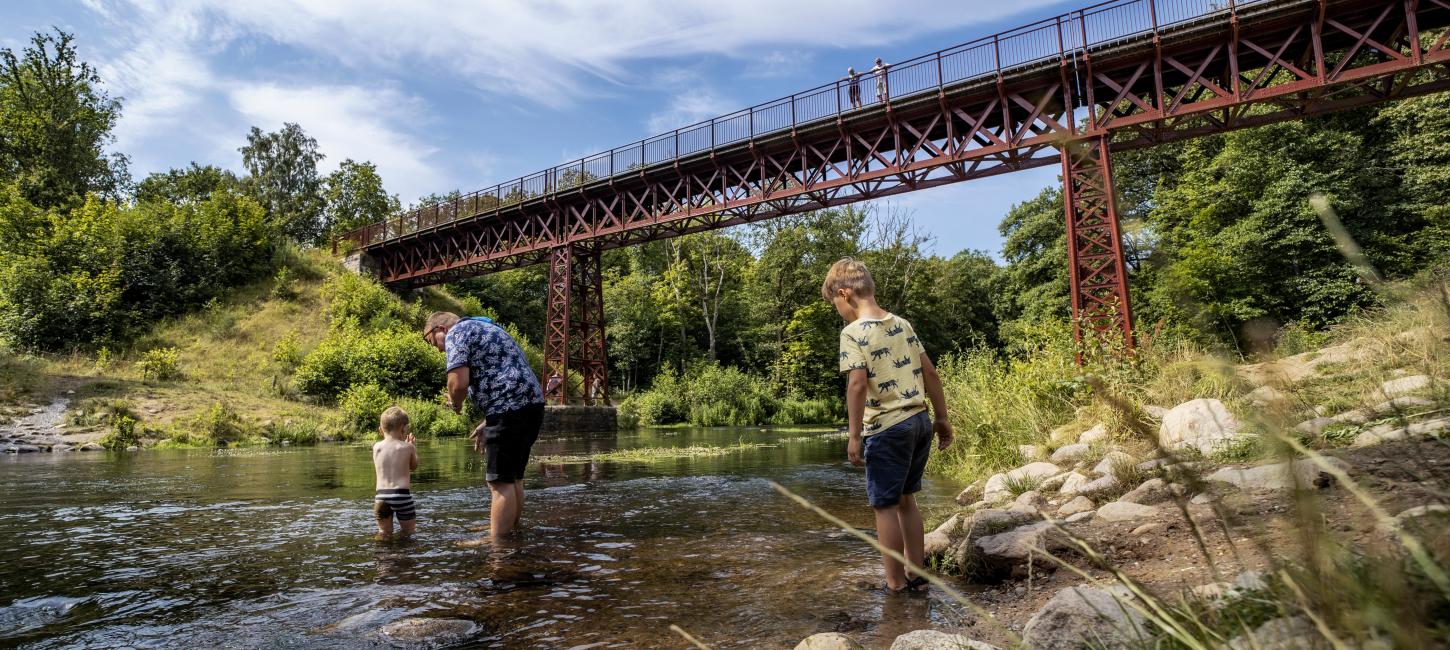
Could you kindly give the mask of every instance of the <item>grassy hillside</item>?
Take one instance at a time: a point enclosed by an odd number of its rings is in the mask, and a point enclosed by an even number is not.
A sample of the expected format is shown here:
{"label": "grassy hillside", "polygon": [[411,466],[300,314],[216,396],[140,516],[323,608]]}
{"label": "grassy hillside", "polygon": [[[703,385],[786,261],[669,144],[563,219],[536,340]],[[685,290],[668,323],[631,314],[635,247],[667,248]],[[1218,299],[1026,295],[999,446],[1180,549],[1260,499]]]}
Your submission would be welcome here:
{"label": "grassy hillside", "polygon": [[[67,440],[78,442],[91,441],[122,428],[134,431],[135,438],[120,443],[175,445],[256,444],[350,438],[369,435],[346,410],[347,404],[299,393],[294,376],[303,360],[329,336],[331,296],[327,292],[328,281],[347,272],[321,251],[283,250],[274,277],[242,287],[192,313],[158,323],[125,348],[33,356],[0,352],[0,405],[13,418],[31,406],[62,397],[72,400],[67,419]],[[433,309],[478,311],[478,305],[463,304],[439,290],[427,290],[410,303],[384,292],[376,292],[392,308],[414,314]]]}

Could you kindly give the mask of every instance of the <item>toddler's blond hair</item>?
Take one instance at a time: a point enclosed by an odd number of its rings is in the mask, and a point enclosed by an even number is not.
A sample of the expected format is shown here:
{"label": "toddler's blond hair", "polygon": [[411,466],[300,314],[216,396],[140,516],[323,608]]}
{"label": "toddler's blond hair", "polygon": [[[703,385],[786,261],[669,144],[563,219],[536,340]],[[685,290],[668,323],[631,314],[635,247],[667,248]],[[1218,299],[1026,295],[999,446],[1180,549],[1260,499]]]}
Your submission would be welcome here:
{"label": "toddler's blond hair", "polygon": [[840,259],[831,266],[827,273],[822,286],[822,298],[830,302],[839,289],[850,289],[856,296],[867,297],[874,297],[875,285],[868,268],[865,264],[855,259],[849,257]]}
{"label": "toddler's blond hair", "polygon": [[405,410],[397,406],[392,406],[385,410],[380,417],[380,429],[386,433],[402,433],[409,423],[409,417]]}

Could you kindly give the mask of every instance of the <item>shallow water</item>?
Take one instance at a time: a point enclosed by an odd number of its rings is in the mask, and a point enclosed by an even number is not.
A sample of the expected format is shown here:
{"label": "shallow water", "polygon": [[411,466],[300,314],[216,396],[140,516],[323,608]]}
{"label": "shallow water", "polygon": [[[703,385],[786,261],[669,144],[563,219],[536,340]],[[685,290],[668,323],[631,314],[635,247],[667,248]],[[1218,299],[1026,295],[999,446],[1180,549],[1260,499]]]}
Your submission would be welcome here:
{"label": "shallow water", "polygon": [[[415,541],[386,543],[371,539],[373,472],[366,444],[243,450],[24,455],[0,458],[0,529],[6,532],[0,544],[0,646],[63,647],[319,648],[388,645],[377,629],[409,615],[473,620],[474,633],[453,647],[683,647],[668,625],[676,623],[715,647],[790,647],[814,631],[844,631],[881,648],[902,631],[954,622],[955,610],[933,598],[889,597],[865,588],[882,580],[875,552],[771,490],[772,479],[859,527],[871,526],[862,472],[843,463],[845,442],[840,437],[743,429],[703,429],[541,439],[535,455],[573,455],[636,446],[726,445],[807,438],[720,456],[662,460],[646,463],[532,464],[527,479],[526,530],[506,548],[461,547],[487,519],[488,499],[481,460],[463,440],[422,441],[414,486],[420,517]],[[928,512],[948,507],[956,486],[929,478],[919,499]]]}

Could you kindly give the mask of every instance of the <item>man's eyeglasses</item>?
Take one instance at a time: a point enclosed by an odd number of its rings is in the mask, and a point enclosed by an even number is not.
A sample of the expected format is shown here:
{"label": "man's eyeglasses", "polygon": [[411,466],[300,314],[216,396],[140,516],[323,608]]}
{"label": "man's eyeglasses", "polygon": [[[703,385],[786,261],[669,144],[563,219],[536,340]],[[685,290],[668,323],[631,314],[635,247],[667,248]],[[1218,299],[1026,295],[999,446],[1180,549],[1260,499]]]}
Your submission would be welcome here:
{"label": "man's eyeglasses", "polygon": [[446,329],[442,326],[437,326],[427,332],[423,336],[424,341],[431,345],[435,344],[431,337],[440,330]]}

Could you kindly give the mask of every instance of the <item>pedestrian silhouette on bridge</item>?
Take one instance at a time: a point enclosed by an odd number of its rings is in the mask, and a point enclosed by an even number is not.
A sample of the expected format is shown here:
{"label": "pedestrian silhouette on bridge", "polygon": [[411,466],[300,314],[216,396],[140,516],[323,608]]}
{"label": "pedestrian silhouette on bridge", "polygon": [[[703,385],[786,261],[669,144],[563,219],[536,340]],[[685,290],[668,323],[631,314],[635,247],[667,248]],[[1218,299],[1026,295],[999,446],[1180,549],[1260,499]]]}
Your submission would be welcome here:
{"label": "pedestrian silhouette on bridge", "polygon": [[874,67],[869,71],[875,75],[876,93],[878,100],[884,103],[887,99],[888,92],[886,75],[889,65],[883,63],[882,59],[878,57],[874,62]]}
{"label": "pedestrian silhouette on bridge", "polygon": [[849,100],[852,108],[860,108],[862,104],[861,98],[860,79],[860,74],[855,71],[853,67],[848,67],[847,76],[844,78],[848,83]]}

